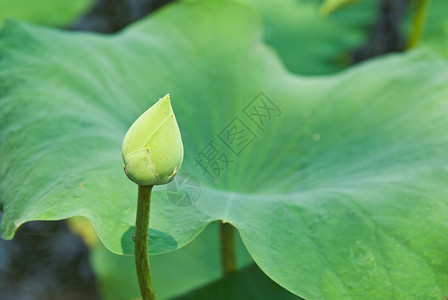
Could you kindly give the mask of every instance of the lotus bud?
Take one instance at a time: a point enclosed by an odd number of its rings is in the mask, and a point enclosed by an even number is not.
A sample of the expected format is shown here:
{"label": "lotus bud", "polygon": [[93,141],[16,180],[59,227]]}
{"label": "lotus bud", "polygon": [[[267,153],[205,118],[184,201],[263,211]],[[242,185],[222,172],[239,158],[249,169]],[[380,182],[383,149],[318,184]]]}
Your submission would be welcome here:
{"label": "lotus bud", "polygon": [[171,106],[169,94],[167,94],[138,118],[129,129],[125,136],[122,147],[122,154],[125,166],[124,169],[127,177],[139,185],[159,185],[169,183],[177,173],[181,166],[183,159],[183,146],[178,125]]}

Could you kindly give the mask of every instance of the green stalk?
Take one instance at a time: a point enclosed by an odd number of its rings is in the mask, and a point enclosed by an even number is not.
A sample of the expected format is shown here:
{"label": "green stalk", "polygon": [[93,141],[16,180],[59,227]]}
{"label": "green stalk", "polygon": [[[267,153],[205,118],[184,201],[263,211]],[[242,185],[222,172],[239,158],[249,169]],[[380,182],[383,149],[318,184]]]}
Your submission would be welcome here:
{"label": "green stalk", "polygon": [[223,276],[236,272],[236,266],[235,245],[234,232],[233,227],[229,223],[221,222],[220,225],[221,252],[221,260],[222,272]]}
{"label": "green stalk", "polygon": [[143,300],[156,300],[152,284],[150,272],[148,250],[148,237],[149,223],[150,207],[151,193],[153,185],[145,186],[138,185],[138,202],[135,233],[135,260],[137,273],[141,294]]}
{"label": "green stalk", "polygon": [[412,30],[408,46],[408,49],[415,47],[420,41],[422,36],[423,28],[426,20],[427,14],[427,9],[429,0],[417,0],[417,10],[415,18],[413,23]]}

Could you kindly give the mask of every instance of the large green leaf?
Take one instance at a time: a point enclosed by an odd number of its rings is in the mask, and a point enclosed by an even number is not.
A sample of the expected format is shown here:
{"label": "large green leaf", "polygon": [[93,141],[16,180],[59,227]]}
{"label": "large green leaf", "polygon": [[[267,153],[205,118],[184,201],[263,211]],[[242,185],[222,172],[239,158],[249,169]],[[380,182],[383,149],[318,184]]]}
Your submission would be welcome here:
{"label": "large green leaf", "polygon": [[5,19],[11,18],[15,18],[29,21],[41,24],[57,26],[63,26],[70,25],[74,20],[92,4],[92,0],[78,0],[74,1],[64,0],[41,0],[37,1],[21,0],[0,0],[0,27],[2,26]]}
{"label": "large green leaf", "polygon": [[[184,140],[185,158],[178,180],[194,175],[203,187],[199,199],[191,205],[175,205],[163,185],[155,188],[151,206],[150,253],[161,253],[177,249],[189,242],[211,221],[221,219],[230,222],[238,229],[249,252],[263,271],[285,288],[305,298],[438,299],[448,293],[447,220],[448,207],[447,100],[448,64],[443,60],[424,52],[386,57],[337,76],[318,78],[307,78],[290,75],[259,39],[259,20],[252,10],[232,2],[203,1],[173,5],[123,32],[111,37],[69,33],[13,22],[7,24],[0,35],[1,146],[0,183],[4,215],[1,235],[9,240],[19,225],[30,220],[58,219],[81,214],[90,220],[107,248],[116,253],[131,254],[136,202],[136,187],[123,173],[120,152],[122,138],[132,122],[161,96],[169,92]],[[214,180],[197,164],[197,158],[204,164],[211,145],[221,150],[219,157],[222,166],[225,154],[230,161],[220,175],[211,169]],[[262,106],[262,101],[272,109],[269,120]],[[236,128],[238,144],[229,140]],[[266,117],[257,118],[255,108]]]}

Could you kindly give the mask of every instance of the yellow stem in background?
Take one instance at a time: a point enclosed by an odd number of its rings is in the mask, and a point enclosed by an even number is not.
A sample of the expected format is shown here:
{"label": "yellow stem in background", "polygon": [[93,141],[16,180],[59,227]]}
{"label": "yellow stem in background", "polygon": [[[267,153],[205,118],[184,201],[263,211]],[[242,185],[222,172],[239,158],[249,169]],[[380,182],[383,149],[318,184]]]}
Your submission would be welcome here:
{"label": "yellow stem in background", "polygon": [[429,0],[417,0],[417,9],[414,21],[413,23],[412,30],[408,46],[408,49],[414,48],[415,46],[419,44],[420,40],[421,40],[424,27],[427,16],[427,9]]}

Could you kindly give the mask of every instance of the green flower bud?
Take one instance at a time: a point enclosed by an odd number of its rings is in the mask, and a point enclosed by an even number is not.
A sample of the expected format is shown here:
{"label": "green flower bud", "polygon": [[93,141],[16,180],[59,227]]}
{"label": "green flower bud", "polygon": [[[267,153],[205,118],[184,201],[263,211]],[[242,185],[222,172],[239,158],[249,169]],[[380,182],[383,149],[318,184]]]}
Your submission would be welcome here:
{"label": "green flower bud", "polygon": [[167,94],[138,118],[129,129],[125,136],[122,147],[122,154],[125,165],[124,170],[129,179],[140,185],[159,185],[169,183],[177,173],[181,166],[183,159],[183,145],[178,125],[171,106],[169,94]]}

